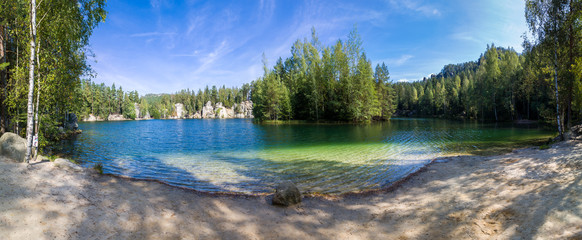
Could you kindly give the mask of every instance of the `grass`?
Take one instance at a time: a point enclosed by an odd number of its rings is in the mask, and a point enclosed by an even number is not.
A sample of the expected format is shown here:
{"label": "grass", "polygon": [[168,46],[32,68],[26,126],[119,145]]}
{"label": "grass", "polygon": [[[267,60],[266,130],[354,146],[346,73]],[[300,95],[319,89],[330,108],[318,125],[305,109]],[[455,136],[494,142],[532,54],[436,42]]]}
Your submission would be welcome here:
{"label": "grass", "polygon": [[95,170],[100,174],[103,174],[103,165],[100,163],[98,163],[94,165],[93,168]]}

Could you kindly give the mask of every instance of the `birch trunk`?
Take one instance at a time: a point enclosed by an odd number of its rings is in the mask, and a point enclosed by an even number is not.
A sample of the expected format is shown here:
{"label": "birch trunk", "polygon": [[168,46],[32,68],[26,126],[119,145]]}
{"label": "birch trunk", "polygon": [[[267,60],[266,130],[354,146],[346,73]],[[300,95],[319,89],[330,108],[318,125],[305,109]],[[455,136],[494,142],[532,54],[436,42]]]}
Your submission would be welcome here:
{"label": "birch trunk", "polygon": [[563,133],[560,115],[559,97],[558,84],[558,66],[557,51],[558,50],[554,49],[554,76],[555,88],[556,106],[558,130],[561,140],[563,140]]}
{"label": "birch trunk", "polygon": [[[6,69],[2,69],[0,72],[0,88],[2,88],[2,92],[0,94],[0,135],[6,132],[7,122],[6,110],[5,106],[4,101],[7,97]],[[6,58],[5,35],[5,27],[0,25],[0,65],[6,62]]]}
{"label": "birch trunk", "polygon": [[29,71],[29,87],[27,109],[27,126],[26,133],[27,140],[27,147],[26,151],[25,158],[26,163],[28,163],[31,157],[33,140],[34,117],[33,112],[33,106],[34,84],[35,56],[36,44],[36,0],[31,0],[30,8],[31,12],[30,35],[31,33],[30,48]]}

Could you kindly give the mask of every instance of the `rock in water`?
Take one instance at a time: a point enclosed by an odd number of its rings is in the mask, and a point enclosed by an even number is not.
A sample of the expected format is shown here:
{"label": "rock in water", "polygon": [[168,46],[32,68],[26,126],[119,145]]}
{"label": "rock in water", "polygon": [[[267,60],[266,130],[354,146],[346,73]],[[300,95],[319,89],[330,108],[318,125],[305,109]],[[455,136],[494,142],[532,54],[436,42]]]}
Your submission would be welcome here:
{"label": "rock in water", "polygon": [[66,159],[61,158],[57,158],[53,163],[54,166],[62,168],[69,169],[75,171],[82,171],[83,169],[83,168],[77,165]]}
{"label": "rock in water", "polygon": [[25,162],[26,146],[26,139],[21,137],[16,134],[9,132],[5,132],[0,138],[0,155],[7,157],[18,162]]}
{"label": "rock in water", "polygon": [[273,198],[272,203],[273,205],[290,206],[301,202],[302,197],[300,192],[296,185],[293,182],[289,181],[285,181],[281,183],[276,187],[276,191]]}

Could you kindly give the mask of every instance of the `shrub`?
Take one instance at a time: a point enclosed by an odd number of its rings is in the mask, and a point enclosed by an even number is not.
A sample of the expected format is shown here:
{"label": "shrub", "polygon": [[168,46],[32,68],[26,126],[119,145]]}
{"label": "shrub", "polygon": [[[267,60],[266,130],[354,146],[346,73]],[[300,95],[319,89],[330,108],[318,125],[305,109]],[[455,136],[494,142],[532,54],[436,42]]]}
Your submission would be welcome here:
{"label": "shrub", "polygon": [[102,163],[98,163],[94,165],[93,168],[94,169],[100,174],[103,174],[103,167]]}

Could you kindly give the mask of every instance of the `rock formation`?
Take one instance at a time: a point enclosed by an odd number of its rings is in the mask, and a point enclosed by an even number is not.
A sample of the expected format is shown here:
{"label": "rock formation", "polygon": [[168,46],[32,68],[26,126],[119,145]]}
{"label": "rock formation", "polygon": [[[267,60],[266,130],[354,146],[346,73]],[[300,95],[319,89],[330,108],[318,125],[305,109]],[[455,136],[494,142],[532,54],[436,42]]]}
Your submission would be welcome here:
{"label": "rock formation", "polygon": [[201,117],[206,119],[209,118],[215,118],[215,114],[214,109],[212,106],[212,103],[209,101],[208,101],[203,108],[202,111]]}
{"label": "rock formation", "polygon": [[107,119],[109,121],[118,121],[129,120],[125,118],[124,117],[124,116],[120,114],[110,114]]}
{"label": "rock formation", "polygon": [[176,114],[176,118],[180,119],[184,118],[185,115],[184,106],[182,103],[176,103],[175,106]]}
{"label": "rock formation", "polygon": [[94,114],[90,114],[89,116],[83,119],[83,121],[88,122],[100,121],[104,121],[105,120],[101,118],[101,117],[93,115]]}
{"label": "rock formation", "polygon": [[9,132],[5,132],[0,138],[0,155],[8,158],[18,162],[25,162],[26,144],[26,139],[21,137],[16,134]]}
{"label": "rock formation", "polygon": [[138,103],[134,103],[135,115],[136,119],[140,118],[141,117],[140,112],[141,114],[139,105]]}
{"label": "rock formation", "polygon": [[[229,108],[225,107],[221,101],[213,105],[211,101],[208,101],[201,110],[189,115],[187,113],[185,109],[185,105],[181,103],[175,103],[175,115],[169,117],[167,111],[163,111],[161,114],[161,119],[165,118],[180,119],[184,118],[205,119],[211,119],[218,118],[222,119],[239,118],[254,118],[252,110],[253,109],[253,105],[252,101],[246,101],[236,104]],[[142,111],[137,103],[134,104],[136,115],[136,120],[152,119],[148,111],[141,119]],[[118,114],[113,114],[108,116],[107,121],[114,121],[129,120]],[[88,117],[83,119],[83,121],[105,121],[98,116],[91,115]]]}
{"label": "rock formation", "polygon": [[253,105],[252,101],[243,101],[245,102],[241,102],[240,105],[236,105],[232,108],[235,110],[235,114],[234,118],[254,118],[252,110],[253,109]]}
{"label": "rock formation", "polygon": [[276,191],[273,197],[272,202],[273,205],[290,206],[301,202],[302,198],[301,194],[299,190],[293,182],[289,181],[283,181],[276,187]]}

